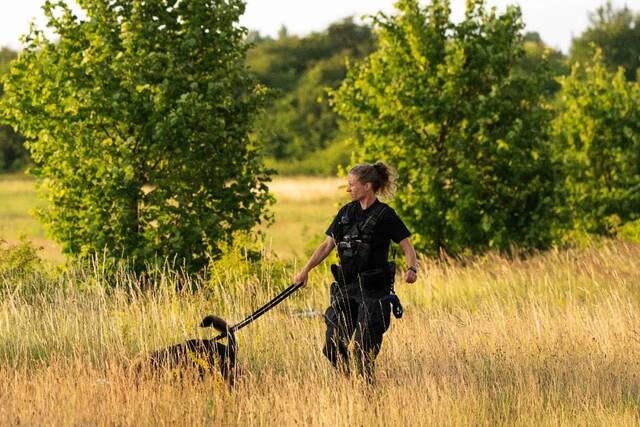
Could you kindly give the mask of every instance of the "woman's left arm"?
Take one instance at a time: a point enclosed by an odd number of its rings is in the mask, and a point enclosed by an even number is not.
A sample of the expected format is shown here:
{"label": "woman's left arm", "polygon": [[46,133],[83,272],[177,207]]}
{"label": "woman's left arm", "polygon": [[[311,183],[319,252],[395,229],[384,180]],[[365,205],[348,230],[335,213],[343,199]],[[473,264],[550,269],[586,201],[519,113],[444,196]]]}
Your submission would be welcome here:
{"label": "woman's left arm", "polygon": [[408,237],[399,242],[399,245],[404,252],[407,266],[407,269],[405,273],[405,282],[410,283],[414,283],[417,279],[417,258],[415,250],[409,238]]}

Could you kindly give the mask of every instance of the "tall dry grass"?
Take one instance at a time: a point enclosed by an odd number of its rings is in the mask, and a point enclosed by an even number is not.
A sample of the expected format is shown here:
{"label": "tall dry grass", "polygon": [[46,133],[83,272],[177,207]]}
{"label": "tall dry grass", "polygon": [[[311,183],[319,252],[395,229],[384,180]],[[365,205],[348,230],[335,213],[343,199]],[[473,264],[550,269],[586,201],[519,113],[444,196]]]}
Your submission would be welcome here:
{"label": "tall dry grass", "polygon": [[194,327],[205,313],[217,313],[234,322],[284,288],[293,271],[255,275],[250,269],[236,276],[226,275],[224,286],[217,280],[207,283],[167,270],[143,281],[125,271],[108,278],[97,268],[58,273],[37,273],[3,276],[0,306],[0,423],[6,425],[490,425],[630,425],[640,423],[640,269],[640,246],[612,242],[584,249],[554,251],[523,260],[509,260],[493,255],[458,263],[422,260],[418,283],[396,286],[407,311],[402,319],[394,321],[385,337],[373,387],[335,373],[320,353],[324,330],[322,317],[309,315],[325,309],[330,278],[324,267],[313,273],[309,286],[238,334],[242,376],[236,389],[230,390],[214,375],[203,380],[167,375],[159,378],[138,380],[129,370],[138,355],[165,345],[208,334]]}

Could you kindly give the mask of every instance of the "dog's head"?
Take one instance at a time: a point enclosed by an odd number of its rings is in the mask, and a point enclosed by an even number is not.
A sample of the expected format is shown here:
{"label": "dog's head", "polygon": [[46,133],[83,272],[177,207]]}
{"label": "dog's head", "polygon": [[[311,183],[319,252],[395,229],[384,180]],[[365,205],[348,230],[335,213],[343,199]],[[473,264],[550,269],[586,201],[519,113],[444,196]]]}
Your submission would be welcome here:
{"label": "dog's head", "polygon": [[199,326],[205,328],[209,327],[213,327],[218,330],[223,332],[229,329],[228,324],[224,320],[217,316],[212,315],[208,315],[202,319],[202,321]]}

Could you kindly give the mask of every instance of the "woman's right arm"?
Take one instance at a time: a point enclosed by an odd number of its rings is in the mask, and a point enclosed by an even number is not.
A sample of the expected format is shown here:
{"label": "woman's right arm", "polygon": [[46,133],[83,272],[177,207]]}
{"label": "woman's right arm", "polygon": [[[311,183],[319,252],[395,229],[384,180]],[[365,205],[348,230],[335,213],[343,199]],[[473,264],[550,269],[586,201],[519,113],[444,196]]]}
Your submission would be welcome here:
{"label": "woman's right arm", "polygon": [[308,274],[312,269],[323,261],[331,252],[335,246],[335,242],[333,238],[328,235],[325,240],[314,252],[310,258],[307,263],[303,268],[294,278],[294,284],[302,283],[306,283],[308,278]]}

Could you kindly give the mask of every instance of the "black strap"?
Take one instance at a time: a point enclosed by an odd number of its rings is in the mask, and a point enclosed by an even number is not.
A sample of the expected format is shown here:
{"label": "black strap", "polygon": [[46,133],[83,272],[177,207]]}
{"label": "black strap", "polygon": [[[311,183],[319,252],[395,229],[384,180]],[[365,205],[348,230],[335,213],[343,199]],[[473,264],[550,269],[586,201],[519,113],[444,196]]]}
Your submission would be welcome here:
{"label": "black strap", "polygon": [[[245,318],[245,319],[229,328],[229,332],[236,332],[249,324],[273,308],[297,290],[305,284],[303,283],[298,283],[290,286],[264,305]],[[217,340],[227,336],[227,332],[223,332],[213,339]]]}
{"label": "black strap", "polygon": [[374,209],[364,222],[362,225],[361,222],[355,222],[343,236],[351,235],[357,231],[360,236],[364,238],[365,236],[369,237],[375,226],[386,210],[386,205],[381,203],[374,208]]}
{"label": "black strap", "polygon": [[335,235],[332,236],[336,243],[342,240],[347,233],[345,232],[351,230],[351,226],[347,231],[345,229],[347,225],[355,223],[355,216],[356,204],[359,202],[353,202],[348,204],[343,214],[338,223],[338,225],[335,230]]}
{"label": "black strap", "polygon": [[365,222],[361,230],[362,236],[366,236],[369,237],[375,226],[380,219],[386,211],[386,205],[380,204],[376,209],[376,211],[372,212]]}

